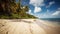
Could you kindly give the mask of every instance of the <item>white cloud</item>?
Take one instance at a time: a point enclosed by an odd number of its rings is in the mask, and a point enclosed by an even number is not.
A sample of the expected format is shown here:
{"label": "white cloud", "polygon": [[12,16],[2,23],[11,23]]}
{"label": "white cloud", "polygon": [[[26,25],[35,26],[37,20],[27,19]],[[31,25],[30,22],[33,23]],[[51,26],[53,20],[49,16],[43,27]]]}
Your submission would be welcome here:
{"label": "white cloud", "polygon": [[30,14],[32,10],[29,10],[29,12]]}
{"label": "white cloud", "polygon": [[58,8],[59,9],[60,11],[60,8]]}
{"label": "white cloud", "polygon": [[60,11],[57,11],[55,12],[51,15],[56,16],[60,15]]}
{"label": "white cloud", "polygon": [[30,0],[29,4],[33,5],[35,8],[34,9],[34,13],[40,12],[41,10],[41,8],[37,6],[44,6],[46,4],[42,3],[45,1],[43,0]]}
{"label": "white cloud", "polygon": [[43,5],[44,0],[30,0],[30,4],[34,6],[44,6],[44,3]]}
{"label": "white cloud", "polygon": [[50,7],[52,5],[56,3],[53,1],[48,3],[50,4],[46,6],[46,8]]}
{"label": "white cloud", "polygon": [[35,15],[33,14],[31,9],[30,8],[28,12],[25,13],[32,15]]}
{"label": "white cloud", "polygon": [[54,1],[53,1],[48,4],[51,5],[55,3]]}
{"label": "white cloud", "polygon": [[57,9],[60,10],[60,8]]}
{"label": "white cloud", "polygon": [[42,9],[39,7],[35,7],[34,12],[35,13],[40,12]]}
{"label": "white cloud", "polygon": [[47,10],[47,14],[49,12],[48,8]]}

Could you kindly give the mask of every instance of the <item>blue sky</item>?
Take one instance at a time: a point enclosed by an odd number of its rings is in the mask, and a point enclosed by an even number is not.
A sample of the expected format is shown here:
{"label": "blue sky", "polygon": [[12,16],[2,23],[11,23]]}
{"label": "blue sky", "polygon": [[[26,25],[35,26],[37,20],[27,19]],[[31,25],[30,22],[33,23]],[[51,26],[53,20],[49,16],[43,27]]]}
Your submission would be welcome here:
{"label": "blue sky", "polygon": [[28,5],[29,7],[29,11],[27,13],[35,16],[39,18],[60,18],[60,0],[22,0],[22,5]]}

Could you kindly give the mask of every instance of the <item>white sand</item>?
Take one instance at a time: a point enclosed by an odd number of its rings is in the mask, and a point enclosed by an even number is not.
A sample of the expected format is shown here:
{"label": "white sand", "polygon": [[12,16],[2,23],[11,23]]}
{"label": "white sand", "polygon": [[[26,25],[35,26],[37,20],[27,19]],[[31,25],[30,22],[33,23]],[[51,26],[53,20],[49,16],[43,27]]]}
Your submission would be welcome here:
{"label": "white sand", "polygon": [[[4,20],[1,22],[1,20],[0,20],[0,24],[2,23],[2,25],[0,25],[1,27],[0,27],[0,34],[46,34],[45,30],[33,21],[33,19],[28,19],[28,20],[24,19],[21,22],[12,22],[11,20]],[[30,21],[34,23],[30,23]],[[27,23],[28,21],[29,23]],[[1,26],[4,25],[4,26]],[[3,23],[2,22],[3,22]],[[5,23],[4,22],[5,22]]]}
{"label": "white sand", "polygon": [[0,21],[0,34],[60,34],[60,26],[53,24],[49,21],[45,21],[36,19],[22,19],[18,20],[20,19],[16,20],[18,19],[14,20],[16,19],[12,20],[8,20],[2,19]]}

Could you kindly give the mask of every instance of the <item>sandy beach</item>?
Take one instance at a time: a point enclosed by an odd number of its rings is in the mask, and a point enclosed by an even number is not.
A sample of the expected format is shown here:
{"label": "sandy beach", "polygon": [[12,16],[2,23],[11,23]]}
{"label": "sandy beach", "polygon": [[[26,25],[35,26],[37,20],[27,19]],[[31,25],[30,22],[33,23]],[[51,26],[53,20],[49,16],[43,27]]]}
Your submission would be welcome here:
{"label": "sandy beach", "polygon": [[48,21],[41,20],[37,19],[20,19],[16,20],[18,19],[14,20],[16,19],[11,20],[7,19],[9,20],[1,19],[0,20],[0,34],[60,34],[60,25],[53,24]]}

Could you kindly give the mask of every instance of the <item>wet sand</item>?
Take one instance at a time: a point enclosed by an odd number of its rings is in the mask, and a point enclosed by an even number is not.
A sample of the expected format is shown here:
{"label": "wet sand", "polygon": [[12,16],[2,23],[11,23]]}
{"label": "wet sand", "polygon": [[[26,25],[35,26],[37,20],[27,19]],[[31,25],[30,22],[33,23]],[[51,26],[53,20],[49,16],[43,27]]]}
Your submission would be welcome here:
{"label": "wet sand", "polygon": [[4,20],[0,20],[0,34],[60,34],[60,26],[58,25],[53,24],[48,21],[46,21],[35,19],[26,19],[14,20],[6,20],[2,19]]}

